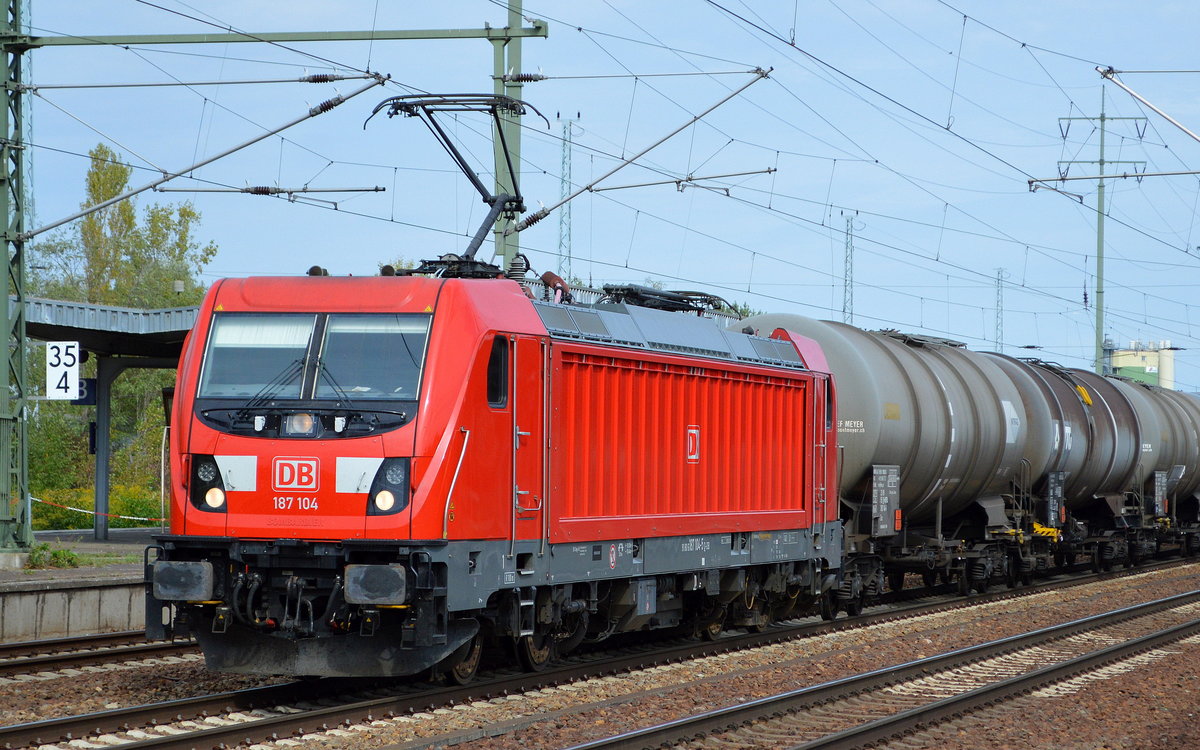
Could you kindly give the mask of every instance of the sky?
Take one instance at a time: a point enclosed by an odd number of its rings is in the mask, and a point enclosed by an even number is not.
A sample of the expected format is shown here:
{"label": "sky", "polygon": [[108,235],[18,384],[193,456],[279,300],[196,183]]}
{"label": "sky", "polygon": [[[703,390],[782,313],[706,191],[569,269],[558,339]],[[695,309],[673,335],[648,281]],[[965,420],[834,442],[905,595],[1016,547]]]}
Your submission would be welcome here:
{"label": "sky", "polygon": [[[1091,369],[1095,334],[1098,180],[1085,178],[1031,191],[1029,181],[1100,174],[1100,107],[1105,111],[1104,173],[1200,171],[1200,143],[1095,71],[1112,66],[1124,84],[1191,131],[1200,133],[1200,63],[1194,51],[1200,6],[1184,2],[892,0],[684,0],[661,2],[524,0],[523,14],[547,22],[549,37],[523,41],[523,69],[548,77],[523,87],[522,98],[546,117],[523,117],[522,191],[530,211],[556,202],[682,126],[680,133],[597,185],[571,202],[569,226],[561,209],[518,236],[535,272],[553,270],[589,283],[647,283],[708,292],[763,312],[787,312],[962,341],[971,347]],[[135,167],[132,183],[139,186],[261,135],[364,83],[238,83],[325,73],[390,75],[388,84],[166,184],[179,192],[144,192],[137,205],[189,201],[203,214],[199,236],[220,248],[201,278],[300,274],[316,263],[334,274],[373,275],[382,263],[463,252],[487,207],[425,127],[410,117],[366,119],[377,102],[401,94],[491,92],[492,44],[469,40],[57,47],[31,51],[26,69],[30,122],[27,136],[35,229],[78,211],[89,150],[102,141]],[[1168,342],[1175,350],[1177,388],[1200,392],[1200,177],[1186,174],[1105,180],[1103,333],[1115,343]],[[484,0],[249,3],[218,0],[28,0],[26,20],[32,34],[43,36],[502,27],[508,22],[505,3]],[[490,185],[492,154],[489,124],[478,114],[444,120],[461,150]],[[322,192],[275,198],[206,190],[262,185],[283,188],[384,188],[378,192]],[[54,89],[89,84],[215,83],[219,85]],[[746,84],[750,86],[692,124],[688,122]]]}

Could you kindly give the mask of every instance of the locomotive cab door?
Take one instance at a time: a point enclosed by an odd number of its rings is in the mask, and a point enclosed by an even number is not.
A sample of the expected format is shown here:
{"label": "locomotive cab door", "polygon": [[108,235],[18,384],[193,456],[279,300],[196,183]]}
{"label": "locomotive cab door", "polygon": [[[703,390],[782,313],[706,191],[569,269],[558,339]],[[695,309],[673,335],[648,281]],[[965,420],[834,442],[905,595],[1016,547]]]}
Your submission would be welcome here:
{"label": "locomotive cab door", "polygon": [[[549,352],[547,342],[532,336],[513,335],[512,340],[512,416],[512,474],[513,480],[511,510],[510,555],[515,554],[517,540],[540,539],[536,554],[541,555],[546,553],[546,510],[547,464],[546,447],[548,443],[547,408],[549,384],[547,360]],[[517,572],[532,571],[533,553],[526,552],[517,559]]]}

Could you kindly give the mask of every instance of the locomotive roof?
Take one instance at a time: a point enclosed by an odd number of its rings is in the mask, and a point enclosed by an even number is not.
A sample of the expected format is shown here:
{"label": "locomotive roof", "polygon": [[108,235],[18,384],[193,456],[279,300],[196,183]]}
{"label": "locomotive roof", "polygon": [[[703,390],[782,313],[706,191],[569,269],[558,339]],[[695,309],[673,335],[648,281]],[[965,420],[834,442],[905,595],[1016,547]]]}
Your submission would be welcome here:
{"label": "locomotive roof", "polygon": [[601,303],[593,305],[566,305],[549,302],[533,301],[534,307],[553,338],[584,340],[652,350],[667,351],[732,361],[756,363],[795,369],[806,369],[794,346],[790,342],[724,329],[717,321],[692,314],[665,311],[619,303]]}

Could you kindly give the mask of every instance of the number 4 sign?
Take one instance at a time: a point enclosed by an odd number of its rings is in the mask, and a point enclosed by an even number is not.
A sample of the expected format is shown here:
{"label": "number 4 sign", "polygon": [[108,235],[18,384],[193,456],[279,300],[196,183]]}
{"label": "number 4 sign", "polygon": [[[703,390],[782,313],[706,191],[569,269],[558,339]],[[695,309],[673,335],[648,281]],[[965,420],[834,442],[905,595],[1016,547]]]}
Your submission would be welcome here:
{"label": "number 4 sign", "polygon": [[70,400],[79,398],[79,342],[46,342],[46,399]]}

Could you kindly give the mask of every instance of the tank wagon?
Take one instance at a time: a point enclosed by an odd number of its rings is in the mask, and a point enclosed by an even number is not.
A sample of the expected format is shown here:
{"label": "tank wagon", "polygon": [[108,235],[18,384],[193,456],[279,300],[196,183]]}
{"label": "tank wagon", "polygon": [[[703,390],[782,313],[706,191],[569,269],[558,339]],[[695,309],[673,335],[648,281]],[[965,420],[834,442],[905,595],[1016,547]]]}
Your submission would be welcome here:
{"label": "tank wagon", "polygon": [[214,670],[303,675],[404,675],[432,669],[455,681],[470,680],[486,645],[511,650],[532,670],[579,645],[623,632],[660,629],[713,634],[728,625],[760,627],[772,619],[823,603],[830,617],[841,577],[843,532],[834,483],[837,438],[834,387],[819,345],[782,328],[760,336],[725,330],[684,298],[629,290],[588,308],[532,300],[521,285],[507,278],[456,278],[449,276],[309,277],[229,279],[215,282],[184,345],[171,410],[171,524],[147,569],[147,620],[150,636],[191,631]]}
{"label": "tank wagon", "polygon": [[866,580],[883,575],[897,588],[907,573],[922,573],[927,583],[953,577],[964,594],[998,582],[1016,583],[1086,555],[1097,570],[1136,562],[1164,550],[1194,556],[1200,549],[1200,399],[1173,391],[1035,360],[967,350],[961,343],[888,331],[868,332],[848,325],[785,314],[767,314],[737,324],[759,330],[785,328],[817,341],[838,384],[839,492],[846,533],[846,575],[839,588],[842,601],[854,602]]}

